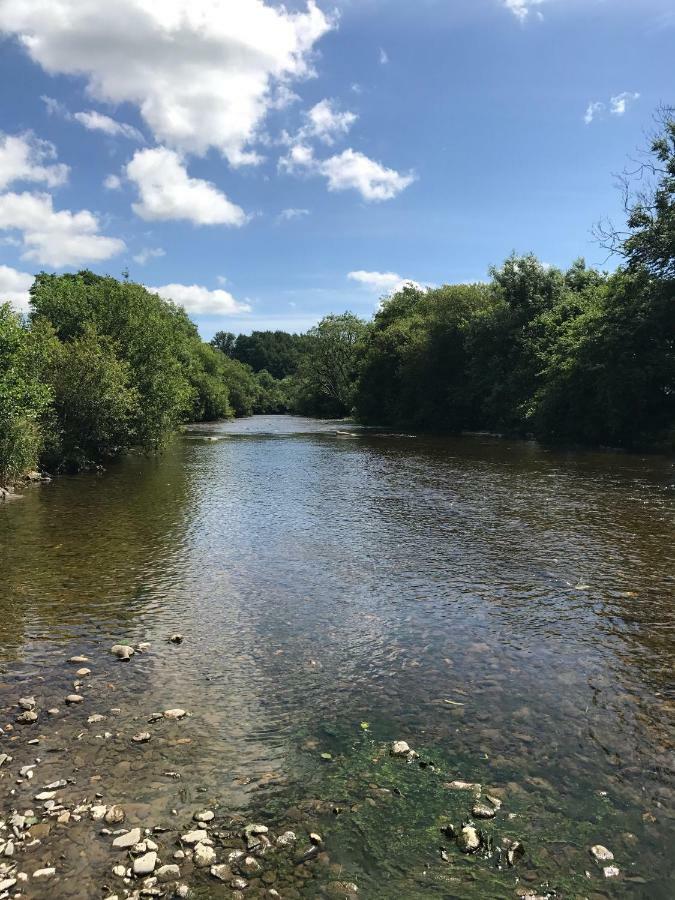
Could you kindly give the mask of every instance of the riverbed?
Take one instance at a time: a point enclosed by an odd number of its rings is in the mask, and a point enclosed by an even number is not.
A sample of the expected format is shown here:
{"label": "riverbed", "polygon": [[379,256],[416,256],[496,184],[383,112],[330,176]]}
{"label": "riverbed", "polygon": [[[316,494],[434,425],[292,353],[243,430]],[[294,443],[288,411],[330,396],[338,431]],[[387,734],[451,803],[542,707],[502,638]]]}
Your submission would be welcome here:
{"label": "riverbed", "polygon": [[[673,664],[675,657],[675,467],[672,459],[603,452],[567,453],[483,435],[448,438],[394,434],[289,416],[269,416],[190,428],[158,458],[131,456],[104,473],[65,477],[25,489],[22,499],[0,505],[0,752],[13,758],[0,766],[0,822],[27,811],[33,814],[0,866],[28,876],[7,889],[9,896],[79,898],[129,896],[143,881],[111,872],[134,863],[111,848],[115,832],[139,826],[158,847],[158,864],[180,865],[180,880],[197,897],[327,897],[395,898],[623,897],[665,900],[673,896]],[[269,829],[272,847],[254,857],[261,867],[238,888],[194,864],[181,839],[204,809],[216,813],[209,836],[220,865],[238,848],[251,822]],[[447,826],[473,822],[482,835],[477,853],[463,853]],[[124,825],[91,818],[92,806],[122,806]],[[36,722],[17,723],[19,698],[35,698]],[[472,808],[488,796],[499,801],[489,819],[477,819]],[[62,780],[50,809],[35,798],[46,786]],[[292,850],[277,850],[275,839],[289,829],[297,836]],[[391,756],[393,741],[406,741],[419,757]],[[126,662],[109,652],[118,643],[136,650]],[[613,858],[597,862],[589,850],[600,844]],[[506,859],[508,842],[519,842],[524,852]],[[187,713],[176,719],[156,717],[173,708]],[[172,887],[148,886],[171,897]],[[450,787],[458,780],[481,788]]]}

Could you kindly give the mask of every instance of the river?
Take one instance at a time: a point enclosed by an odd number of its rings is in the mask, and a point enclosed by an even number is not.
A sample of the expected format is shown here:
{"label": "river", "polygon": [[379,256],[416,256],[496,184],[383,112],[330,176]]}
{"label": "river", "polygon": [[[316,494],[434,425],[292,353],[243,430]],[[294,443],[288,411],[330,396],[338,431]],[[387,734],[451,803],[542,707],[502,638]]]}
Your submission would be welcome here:
{"label": "river", "polygon": [[[238,821],[296,831],[301,851],[313,829],[323,838],[311,861],[280,868],[262,859],[266,880],[254,875],[246,897],[348,896],[354,882],[361,898],[493,898],[527,896],[667,899],[673,897],[673,692],[675,565],[675,470],[672,459],[605,453],[571,453],[481,435],[449,438],[389,434],[289,416],[269,416],[191,428],[158,458],[131,456],[105,473],[56,478],[0,508],[0,751],[14,758],[0,768],[0,822],[14,811],[34,811],[40,844],[17,846],[13,861],[30,879],[14,888],[27,897],[124,897],[134,886],[111,874],[116,858],[98,820],[60,822],[34,798],[50,781],[72,779],[56,798],[65,811],[87,803],[122,804],[128,825],[154,828],[162,862],[174,863],[175,832],[186,833],[195,810],[210,809],[229,820],[222,844],[234,848]],[[442,826],[471,818],[472,792],[447,788],[455,779],[478,784],[501,804],[493,819],[477,822],[490,846],[476,854],[462,854]],[[233,887],[181,863],[195,897],[233,897]],[[512,868],[493,850],[504,840],[521,840],[525,853]],[[33,695],[40,718],[33,724],[16,724],[18,698]],[[109,654],[112,644],[150,645],[124,663]],[[389,745],[403,739],[421,756],[409,762],[390,756]],[[148,723],[151,714],[178,707],[190,713],[184,720]],[[90,671],[75,689],[72,655],[85,655]],[[611,849],[613,861],[596,863],[588,849],[599,844]],[[31,873],[51,864],[57,872],[43,882]],[[63,700],[73,690],[85,699],[70,707]],[[18,768],[34,764],[34,778],[21,777]],[[144,730],[152,736],[148,742],[130,740]]]}

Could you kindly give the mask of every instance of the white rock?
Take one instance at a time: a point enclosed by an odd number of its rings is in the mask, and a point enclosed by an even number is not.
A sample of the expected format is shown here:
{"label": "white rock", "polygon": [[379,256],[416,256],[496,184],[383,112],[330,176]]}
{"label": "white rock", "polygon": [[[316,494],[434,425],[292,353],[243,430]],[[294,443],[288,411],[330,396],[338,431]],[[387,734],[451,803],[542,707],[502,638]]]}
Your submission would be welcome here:
{"label": "white rock", "polygon": [[206,823],[212,821],[215,817],[215,813],[210,810],[194,813],[193,819],[198,822]]}
{"label": "white rock", "polygon": [[126,877],[126,867],[123,865],[117,865],[113,867],[112,872],[115,876],[122,878]]}
{"label": "white rock", "polygon": [[8,878],[0,881],[0,892],[11,889],[18,882],[15,878]]}
{"label": "white rock", "polygon": [[129,831],[121,835],[114,839],[112,846],[118,849],[126,849],[140,842],[141,836],[141,832],[140,828],[134,828]]}
{"label": "white rock", "polygon": [[36,701],[34,696],[24,698],[20,698],[18,702],[18,706],[25,710],[30,710],[34,709],[36,705]]}
{"label": "white rock", "polygon": [[133,647],[126,645],[117,644],[112,646],[110,652],[114,655],[119,659],[125,661],[134,655],[134,651]]}
{"label": "white rock", "polygon": [[208,838],[208,831],[199,829],[201,830],[195,830],[181,836],[181,841],[186,844],[190,845],[194,845],[204,841]]}
{"label": "white rock", "polygon": [[83,697],[78,694],[70,694],[65,698],[65,702],[70,705],[74,705],[83,702]]}
{"label": "white rock", "polygon": [[278,836],[276,843],[278,847],[285,847],[292,846],[297,840],[296,834],[292,831],[285,831],[282,835]]}
{"label": "white rock", "polygon": [[608,866],[603,868],[604,877],[609,878],[618,877],[620,873],[619,867],[613,866]]}
{"label": "white rock", "polygon": [[187,713],[184,709],[176,708],[164,711],[163,716],[165,718],[174,720],[181,719],[187,715]]}
{"label": "white rock", "polygon": [[168,864],[160,867],[156,872],[157,879],[159,883],[165,883],[177,880],[180,876],[180,868],[174,864]]}
{"label": "white rock", "polygon": [[53,877],[56,873],[56,869],[52,867],[48,867],[37,870],[33,872],[33,878],[38,879],[45,878],[49,878]]}
{"label": "white rock", "polygon": [[87,722],[91,724],[102,722],[107,718],[103,715],[99,714],[93,714],[88,717]]}
{"label": "white rock", "polygon": [[133,864],[133,871],[135,876],[143,876],[148,875],[154,871],[157,861],[157,854],[155,851],[151,851],[142,856],[135,858]]}
{"label": "white rock", "polygon": [[210,874],[217,879],[224,882],[229,881],[232,877],[232,872],[229,866],[225,864],[221,864],[210,867]]}
{"label": "white rock", "polygon": [[590,848],[590,852],[594,859],[599,862],[610,861],[614,859],[614,854],[609,849],[602,845],[595,845]]}
{"label": "white rock", "polygon": [[213,848],[203,843],[198,843],[194,850],[193,862],[196,867],[203,868],[212,866],[216,861],[216,854]]}
{"label": "white rock", "polygon": [[395,741],[391,746],[391,754],[395,756],[408,756],[412,752],[407,742],[403,741]]}
{"label": "white rock", "polygon": [[91,674],[91,670],[88,668],[84,667],[77,670],[76,674],[80,677],[85,677]]}
{"label": "white rock", "polygon": [[103,805],[97,805],[91,807],[90,812],[90,816],[93,821],[98,821],[104,818],[107,811],[107,807]]}

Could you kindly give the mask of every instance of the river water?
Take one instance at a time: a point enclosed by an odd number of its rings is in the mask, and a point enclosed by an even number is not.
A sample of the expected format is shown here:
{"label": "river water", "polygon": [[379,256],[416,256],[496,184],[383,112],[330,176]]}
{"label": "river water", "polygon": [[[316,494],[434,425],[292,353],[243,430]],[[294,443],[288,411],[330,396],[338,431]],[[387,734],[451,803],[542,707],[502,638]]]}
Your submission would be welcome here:
{"label": "river water", "polygon": [[[34,794],[55,778],[73,779],[60,798],[67,806],[102,795],[101,803],[122,803],[130,826],[188,829],[192,813],[201,808],[305,835],[318,828],[323,839],[321,858],[265,884],[254,879],[246,896],[261,897],[274,884],[282,897],[343,896],[335,880],[356,883],[363,898],[505,898],[519,896],[669,898],[675,895],[673,856],[673,693],[675,565],[675,469],[672,459],[604,453],[566,453],[485,436],[442,438],[384,434],[339,424],[278,415],[202,426],[178,438],[159,459],[130,457],[104,474],[57,478],[0,507],[0,747],[14,759],[0,769],[0,817],[40,806]],[[110,840],[88,818],[65,825],[49,817],[39,844],[20,851],[19,870],[55,865],[55,878],[18,885],[27,897],[122,897],[132,888],[111,876]],[[440,828],[471,818],[472,795],[443,787],[454,780],[480,783],[503,803],[494,820],[478,823],[497,846],[505,838],[521,840],[526,853],[514,868],[497,865],[493,854],[463,855]],[[73,691],[73,654],[86,654],[91,674],[81,680],[82,703],[68,708],[63,699]],[[191,880],[196,897],[232,897],[232,887],[210,880],[206,869]],[[34,694],[40,719],[33,725],[16,724],[18,698]],[[608,878],[588,852],[597,843],[611,849],[619,874]],[[389,756],[388,744],[405,739],[421,756],[411,763]],[[153,713],[178,706],[191,714],[180,722],[146,723]],[[111,644],[151,645],[123,663],[108,653]],[[39,759],[32,781],[18,777],[18,767]],[[131,742],[132,734],[148,729],[149,743]],[[166,640],[175,631],[185,638],[179,646]],[[86,722],[93,713],[107,716],[99,725]]]}

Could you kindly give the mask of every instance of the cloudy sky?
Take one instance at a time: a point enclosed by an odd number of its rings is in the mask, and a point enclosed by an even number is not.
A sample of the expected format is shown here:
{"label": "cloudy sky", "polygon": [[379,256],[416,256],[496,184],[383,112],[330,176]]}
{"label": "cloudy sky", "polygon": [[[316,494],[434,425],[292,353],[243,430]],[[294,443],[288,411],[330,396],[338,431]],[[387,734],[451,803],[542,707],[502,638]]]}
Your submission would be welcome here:
{"label": "cloudy sky", "polygon": [[645,141],[656,105],[675,101],[675,8],[671,0],[297,0],[281,5],[269,0],[16,0],[0,0],[0,296],[25,309],[27,289],[36,270],[69,271],[84,267],[118,276],[123,272],[185,305],[207,339],[216,330],[249,331],[255,328],[306,329],[327,312],[349,309],[368,317],[382,295],[407,279],[425,284],[484,279],[488,267],[513,251],[534,251],[547,263],[566,265],[580,255],[599,265],[606,259],[589,232],[601,216],[621,216],[614,175]]}

